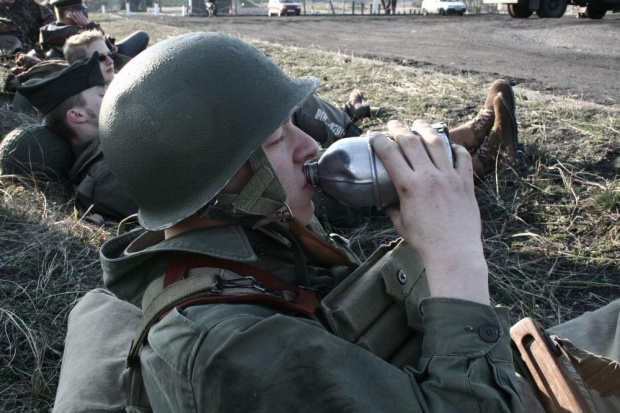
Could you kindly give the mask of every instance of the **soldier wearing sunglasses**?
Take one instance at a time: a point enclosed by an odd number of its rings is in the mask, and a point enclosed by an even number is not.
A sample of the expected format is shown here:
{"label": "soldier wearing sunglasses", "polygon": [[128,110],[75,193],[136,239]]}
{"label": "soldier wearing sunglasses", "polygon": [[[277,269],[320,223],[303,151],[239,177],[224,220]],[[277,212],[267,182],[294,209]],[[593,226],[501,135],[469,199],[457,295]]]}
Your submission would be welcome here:
{"label": "soldier wearing sunglasses", "polygon": [[[82,3],[82,0],[52,0],[51,4],[53,5],[56,15],[56,21],[45,26],[41,27],[40,34],[41,44],[44,49],[48,50],[47,57],[63,57],[63,47],[67,39],[82,32],[89,30],[97,30],[105,35],[105,33],[98,23],[89,20],[87,10],[87,6]],[[109,49],[119,55],[125,55],[125,59],[115,60],[115,65],[117,70],[121,68],[127,61],[148,47],[149,37],[145,31],[137,31],[119,42],[115,43],[111,37],[106,36],[106,43]]]}

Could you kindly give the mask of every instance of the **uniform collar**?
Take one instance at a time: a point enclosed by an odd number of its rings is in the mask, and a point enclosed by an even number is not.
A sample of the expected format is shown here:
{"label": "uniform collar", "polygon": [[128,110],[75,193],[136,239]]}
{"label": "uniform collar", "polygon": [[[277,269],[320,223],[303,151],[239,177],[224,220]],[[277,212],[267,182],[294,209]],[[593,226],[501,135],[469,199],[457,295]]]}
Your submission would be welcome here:
{"label": "uniform collar", "polygon": [[247,236],[241,227],[234,225],[227,225],[195,229],[164,240],[164,231],[147,231],[129,244],[123,253],[126,258],[138,255],[155,253],[165,251],[180,251],[201,254],[234,261],[249,262],[259,260],[251,246]]}
{"label": "uniform collar", "polygon": [[98,159],[103,156],[100,144],[98,138],[92,141],[83,144],[73,153],[76,159],[69,173],[70,180],[77,180],[82,174],[91,164],[93,161]]}

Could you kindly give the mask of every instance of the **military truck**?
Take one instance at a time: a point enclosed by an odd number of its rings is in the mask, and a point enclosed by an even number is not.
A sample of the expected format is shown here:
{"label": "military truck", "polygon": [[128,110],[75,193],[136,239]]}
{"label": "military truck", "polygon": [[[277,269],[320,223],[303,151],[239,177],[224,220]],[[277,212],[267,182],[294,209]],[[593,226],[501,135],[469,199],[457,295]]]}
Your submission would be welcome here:
{"label": "military truck", "polygon": [[603,18],[607,11],[620,12],[620,0],[484,0],[483,3],[494,3],[506,5],[510,16],[514,18],[527,18],[535,12],[540,18],[559,18],[563,16],[569,4],[579,6],[579,17],[586,17],[592,19],[599,19]]}

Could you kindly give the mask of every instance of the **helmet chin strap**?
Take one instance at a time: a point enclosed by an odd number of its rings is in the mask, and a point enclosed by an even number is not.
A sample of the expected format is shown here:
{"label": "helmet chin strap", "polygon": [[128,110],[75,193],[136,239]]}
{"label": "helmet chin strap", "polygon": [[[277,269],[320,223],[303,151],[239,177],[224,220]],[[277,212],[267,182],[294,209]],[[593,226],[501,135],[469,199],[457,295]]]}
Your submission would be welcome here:
{"label": "helmet chin strap", "polygon": [[232,194],[220,193],[199,212],[200,217],[207,219],[247,226],[259,227],[275,221],[285,222],[293,219],[292,212],[286,203],[286,193],[264,151],[259,147],[251,156],[248,161],[253,172],[253,176],[239,194]]}

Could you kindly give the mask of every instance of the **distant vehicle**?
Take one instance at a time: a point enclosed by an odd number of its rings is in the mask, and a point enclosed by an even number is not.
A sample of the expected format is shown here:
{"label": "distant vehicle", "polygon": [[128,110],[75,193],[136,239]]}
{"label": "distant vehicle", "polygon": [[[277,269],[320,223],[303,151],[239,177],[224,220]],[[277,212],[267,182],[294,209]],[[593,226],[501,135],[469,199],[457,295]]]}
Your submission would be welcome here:
{"label": "distant vehicle", "polygon": [[438,14],[443,15],[452,14],[463,15],[466,10],[466,5],[458,0],[423,0],[421,8],[424,15],[433,14]]}
{"label": "distant vehicle", "polygon": [[563,16],[567,8],[568,4],[579,6],[579,17],[586,17],[592,19],[599,19],[603,18],[607,11],[620,12],[620,0],[484,0],[483,3],[494,3],[507,5],[508,11],[511,17],[516,18],[527,18],[535,12],[541,18],[559,18]]}
{"label": "distant vehicle", "polygon": [[268,16],[276,16],[295,15],[299,16],[301,13],[301,9],[299,3],[295,0],[270,0],[268,4]]}

